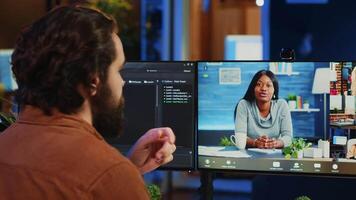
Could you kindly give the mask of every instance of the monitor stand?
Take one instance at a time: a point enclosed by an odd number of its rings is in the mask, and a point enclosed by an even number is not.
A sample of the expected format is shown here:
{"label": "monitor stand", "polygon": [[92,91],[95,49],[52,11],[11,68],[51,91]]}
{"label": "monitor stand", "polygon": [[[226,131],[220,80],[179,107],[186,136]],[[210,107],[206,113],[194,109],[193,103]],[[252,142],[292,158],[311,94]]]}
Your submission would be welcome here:
{"label": "monitor stand", "polygon": [[201,181],[201,185],[199,189],[200,191],[200,199],[208,200],[212,200],[213,198],[213,178],[215,174],[215,173],[207,171],[201,171],[200,180]]}

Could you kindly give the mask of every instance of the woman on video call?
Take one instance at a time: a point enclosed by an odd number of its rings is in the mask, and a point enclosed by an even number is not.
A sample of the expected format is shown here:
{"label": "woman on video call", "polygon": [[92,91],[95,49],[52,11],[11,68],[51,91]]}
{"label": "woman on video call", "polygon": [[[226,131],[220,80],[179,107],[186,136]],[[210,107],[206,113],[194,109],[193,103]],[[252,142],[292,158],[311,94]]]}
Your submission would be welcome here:
{"label": "woman on video call", "polygon": [[236,108],[235,129],[236,134],[247,133],[247,147],[268,148],[266,149],[275,148],[282,148],[291,144],[292,134],[292,128],[291,115],[286,101],[282,99],[278,99],[278,95],[279,89],[278,82],[274,74],[268,70],[259,70],[254,76],[244,97],[238,103]]}

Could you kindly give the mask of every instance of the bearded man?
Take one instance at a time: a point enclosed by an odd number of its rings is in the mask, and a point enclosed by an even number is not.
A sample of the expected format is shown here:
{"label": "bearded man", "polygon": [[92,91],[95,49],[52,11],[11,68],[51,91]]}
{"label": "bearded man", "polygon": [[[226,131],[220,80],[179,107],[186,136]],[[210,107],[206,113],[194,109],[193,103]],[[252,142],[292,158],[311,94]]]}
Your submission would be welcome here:
{"label": "bearded man", "polygon": [[17,121],[0,135],[0,193],[2,199],[148,199],[148,194],[141,175],[157,168],[173,159],[175,136],[170,128],[161,128],[151,129],[140,138],[132,148],[127,158],[104,141],[103,135],[120,135],[124,100],[122,96],[123,80],[120,74],[125,61],[122,44],[117,34],[116,22],[110,17],[96,10],[84,7],[68,6],[54,9],[27,28],[19,35],[12,58],[12,69],[18,85],[16,98],[20,106],[20,112]]}

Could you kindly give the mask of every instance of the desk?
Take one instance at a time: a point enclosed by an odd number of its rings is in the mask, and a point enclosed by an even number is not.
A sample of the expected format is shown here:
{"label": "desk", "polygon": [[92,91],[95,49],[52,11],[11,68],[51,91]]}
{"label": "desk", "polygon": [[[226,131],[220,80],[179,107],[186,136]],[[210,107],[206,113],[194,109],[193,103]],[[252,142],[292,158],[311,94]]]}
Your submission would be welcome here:
{"label": "desk", "polygon": [[251,148],[240,150],[239,150],[234,146],[203,146],[199,145],[198,150],[199,155],[208,156],[224,157],[233,158],[284,158],[281,149],[263,149]]}
{"label": "desk", "polygon": [[285,159],[281,149],[265,149],[249,148],[241,150],[238,150],[236,147],[232,146],[225,146],[227,147],[219,146],[203,146],[199,145],[198,148],[198,155],[201,156],[223,157],[228,158],[235,158],[254,159],[261,158],[265,159],[269,159],[276,160],[274,159],[283,160],[295,160],[316,161],[332,161],[332,158],[302,158],[296,159],[298,158]]}
{"label": "desk", "polygon": [[[347,130],[347,139],[350,139],[350,136],[351,130],[356,130],[356,125],[350,124],[344,124],[335,122],[331,122],[330,124],[330,128],[334,130],[335,129],[342,129]],[[329,138],[332,139],[333,133],[330,132]],[[332,132],[334,132],[333,130]]]}
{"label": "desk", "polygon": [[[294,172],[298,173],[302,172],[307,173],[329,173],[333,170],[332,166],[335,161],[333,158],[294,158],[286,159],[282,153],[281,149],[271,150],[273,149],[247,149],[239,150],[234,146],[225,147],[213,146],[198,146],[198,167],[201,168],[211,169],[256,171],[279,172]],[[339,171],[335,172],[339,174]]]}

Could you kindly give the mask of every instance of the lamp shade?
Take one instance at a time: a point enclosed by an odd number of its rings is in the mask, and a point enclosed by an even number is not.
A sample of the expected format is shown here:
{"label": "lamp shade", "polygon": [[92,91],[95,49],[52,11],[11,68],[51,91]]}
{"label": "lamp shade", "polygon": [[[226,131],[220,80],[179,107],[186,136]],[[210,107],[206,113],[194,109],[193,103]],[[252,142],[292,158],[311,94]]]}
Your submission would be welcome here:
{"label": "lamp shade", "polygon": [[330,81],[337,81],[337,74],[335,70],[330,70]]}
{"label": "lamp shade", "polygon": [[330,93],[330,81],[332,77],[332,73],[330,69],[328,68],[317,68],[315,72],[313,84],[312,91],[313,94],[321,94]]}

